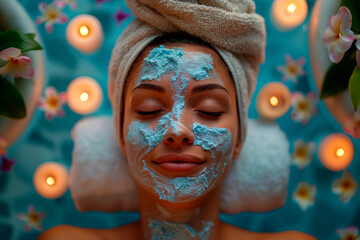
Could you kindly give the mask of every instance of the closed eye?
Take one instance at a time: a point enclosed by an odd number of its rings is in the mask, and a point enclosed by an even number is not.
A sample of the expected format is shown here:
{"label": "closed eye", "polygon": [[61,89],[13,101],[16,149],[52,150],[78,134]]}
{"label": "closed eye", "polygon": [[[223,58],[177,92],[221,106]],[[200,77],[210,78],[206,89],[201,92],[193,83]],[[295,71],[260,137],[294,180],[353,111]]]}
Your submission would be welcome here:
{"label": "closed eye", "polygon": [[198,110],[197,112],[199,112],[201,114],[213,117],[219,117],[224,113],[220,112],[210,112],[202,111]]}
{"label": "closed eye", "polygon": [[144,116],[155,115],[162,112],[162,110],[159,110],[155,111],[148,111],[150,112],[142,111],[137,111],[137,114]]}

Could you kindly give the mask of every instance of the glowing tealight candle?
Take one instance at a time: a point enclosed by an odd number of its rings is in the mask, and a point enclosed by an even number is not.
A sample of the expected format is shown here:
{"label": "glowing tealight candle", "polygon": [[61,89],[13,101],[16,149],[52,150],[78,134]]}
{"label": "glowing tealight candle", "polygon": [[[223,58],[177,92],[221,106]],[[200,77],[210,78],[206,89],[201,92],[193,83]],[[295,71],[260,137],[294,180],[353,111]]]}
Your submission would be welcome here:
{"label": "glowing tealight candle", "polygon": [[272,82],[264,86],[260,91],[257,97],[256,103],[256,107],[259,114],[263,117],[267,119],[275,119],[280,117],[285,114],[288,110],[291,104],[291,96],[290,92],[287,87],[283,84],[278,82]]}
{"label": "glowing tealight candle", "polygon": [[80,35],[83,37],[87,37],[88,36],[90,32],[89,33],[89,28],[86,26],[81,26],[79,30]]}
{"label": "glowing tealight candle", "polygon": [[57,163],[53,162],[48,162],[39,166],[36,170],[33,176],[33,183],[36,190],[40,195],[46,198],[51,199],[57,198],[61,196],[66,192],[68,185],[68,174],[66,169],[61,165]]}
{"label": "glowing tealight candle", "polygon": [[337,133],[335,134],[331,134],[324,138],[319,147],[318,155],[320,160],[327,169],[334,171],[339,171],[343,170],[348,167],[352,160],[354,155],[354,148],[352,143],[350,139],[344,134]]}
{"label": "glowing tealight candle", "polygon": [[56,181],[54,177],[52,176],[50,176],[46,178],[46,183],[50,186],[51,186],[55,185]]}
{"label": "glowing tealight candle", "polygon": [[306,18],[308,10],[307,4],[305,0],[274,0],[271,11],[271,18],[274,26],[281,30],[288,30],[296,27],[303,23]]}
{"label": "glowing tealight candle", "polygon": [[279,101],[277,97],[276,96],[272,96],[270,99],[270,104],[274,107],[276,107],[278,105]]}
{"label": "glowing tealight candle", "polygon": [[103,32],[102,27],[98,19],[90,15],[84,14],[78,16],[71,20],[66,29],[66,37],[69,43],[74,47],[81,51],[86,53],[90,53],[96,51],[101,45],[103,41]]}
{"label": "glowing tealight candle", "polygon": [[86,92],[84,92],[80,94],[80,99],[83,103],[84,102],[88,101],[89,97],[89,94]]}
{"label": "glowing tealight candle", "polygon": [[75,112],[81,114],[88,114],[96,111],[102,102],[102,91],[100,86],[97,81],[89,77],[80,77],[73,80],[69,85],[67,89],[67,102],[69,107]]}

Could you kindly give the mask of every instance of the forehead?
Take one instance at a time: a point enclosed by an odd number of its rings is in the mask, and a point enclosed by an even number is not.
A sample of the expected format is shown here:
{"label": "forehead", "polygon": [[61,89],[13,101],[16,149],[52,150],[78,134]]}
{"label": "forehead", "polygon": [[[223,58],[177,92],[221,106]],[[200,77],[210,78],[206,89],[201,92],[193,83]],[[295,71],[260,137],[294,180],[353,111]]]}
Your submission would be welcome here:
{"label": "forehead", "polygon": [[[155,81],[155,79],[160,78],[168,73],[173,74],[175,73],[171,69],[172,61],[176,61],[180,59],[182,71],[187,73],[190,86],[204,81],[195,81],[198,80],[204,80],[207,82],[217,82],[229,88],[234,89],[234,84],[227,66],[217,52],[208,47],[196,44],[182,43],[175,43],[173,44],[164,44],[164,48],[157,46],[151,46],[146,48],[138,57],[131,70],[127,80],[127,88],[133,89],[144,80],[154,79],[154,83],[159,84],[166,83],[163,81]],[[205,72],[213,72],[209,76],[204,77]],[[156,67],[150,66],[152,65],[156,65]]]}

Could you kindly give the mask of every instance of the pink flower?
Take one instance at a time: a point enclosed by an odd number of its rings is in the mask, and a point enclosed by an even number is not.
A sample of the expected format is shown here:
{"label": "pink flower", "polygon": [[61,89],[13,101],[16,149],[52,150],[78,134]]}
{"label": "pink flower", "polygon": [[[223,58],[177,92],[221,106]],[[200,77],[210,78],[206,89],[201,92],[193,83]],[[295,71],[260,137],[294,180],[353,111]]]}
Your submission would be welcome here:
{"label": "pink flower", "polygon": [[95,0],[96,4],[98,5],[104,2],[108,2],[111,0]]}
{"label": "pink flower", "polygon": [[305,75],[306,73],[303,68],[304,63],[305,65],[305,60],[304,58],[300,58],[297,60],[291,59],[293,58],[289,55],[285,55],[286,64],[283,66],[279,66],[277,67],[278,71],[282,73],[283,75],[282,79],[283,81],[287,80],[291,80],[295,83],[297,82],[297,78],[301,75]]}
{"label": "pink flower", "polygon": [[129,17],[131,15],[127,13],[126,13],[120,8],[119,8],[116,13],[112,16],[115,20],[118,26],[124,19],[125,19]]}
{"label": "pink flower", "polygon": [[69,4],[71,9],[73,9],[73,10],[77,8],[77,4],[76,1],[78,0],[57,0],[53,3],[55,3],[55,5],[61,8],[65,8],[67,4],[68,5]]}
{"label": "pink flower", "polygon": [[358,184],[351,174],[350,172],[345,171],[340,179],[335,180],[332,185],[332,190],[334,193],[339,195],[339,198],[342,202],[347,203],[355,194],[357,192]]}
{"label": "pink flower", "polygon": [[41,222],[45,217],[45,213],[43,212],[36,212],[34,206],[30,205],[28,207],[28,213],[22,213],[17,215],[17,218],[26,222],[24,229],[25,231],[29,231],[33,228],[34,228],[39,231],[43,230],[42,229]]}
{"label": "pink flower", "polygon": [[354,226],[350,226],[345,229],[337,229],[337,232],[340,237],[340,240],[346,240],[351,239],[356,240],[360,240],[360,236],[358,234],[358,228]]}
{"label": "pink flower", "polygon": [[352,17],[351,13],[349,9],[343,6],[339,10],[337,14],[332,16],[329,21],[328,26],[324,34],[323,39],[324,45],[328,47],[329,57],[332,62],[337,63],[342,59],[345,53],[351,46],[354,39],[354,33],[350,30],[352,23]]}
{"label": "pink flower", "polygon": [[307,94],[307,96],[304,95],[300,92],[294,92],[292,95],[292,103],[293,109],[291,115],[292,120],[297,122],[301,122],[304,125],[308,122],[311,117],[317,113],[317,109],[316,107],[318,100],[317,96],[315,92],[311,92]]}
{"label": "pink flower", "polygon": [[294,192],[292,197],[294,201],[298,203],[302,210],[306,210],[309,207],[313,205],[314,205],[316,192],[316,186],[314,185],[309,184],[306,182],[299,182],[297,188]]}
{"label": "pink flower", "polygon": [[53,4],[47,5],[43,2],[39,4],[39,9],[42,15],[37,18],[36,21],[37,24],[42,24],[40,23],[45,22],[45,28],[48,33],[51,33],[53,29],[53,24],[56,23],[66,23],[68,20],[68,18],[62,11],[63,8],[55,4]]}
{"label": "pink flower", "polygon": [[0,69],[0,74],[8,74],[13,77],[15,78],[22,77],[27,79],[31,78],[34,74],[34,70],[29,65],[31,61],[31,59],[30,58],[26,56],[22,56],[20,50],[16,48],[10,47],[0,52],[0,59],[1,59],[8,62],[6,65],[1,68]]}
{"label": "pink flower", "polygon": [[12,168],[15,163],[15,160],[12,160],[7,158],[3,155],[1,156],[0,157],[0,172],[11,172]]}
{"label": "pink flower", "polygon": [[315,150],[315,146],[314,142],[311,142],[307,143],[302,140],[296,140],[294,143],[294,150],[292,156],[293,163],[298,166],[301,170],[305,168],[311,161],[313,157],[313,154]]}
{"label": "pink flower", "polygon": [[45,111],[45,116],[48,120],[52,120],[54,116],[57,116],[62,117],[65,115],[63,110],[62,107],[65,103],[66,101],[66,97],[65,93],[58,93],[56,89],[55,88],[50,86],[45,91],[45,98],[40,98],[39,103],[39,108]]}
{"label": "pink flower", "polygon": [[359,38],[356,43],[357,50],[356,53],[356,58],[358,67],[360,68],[360,38]]}

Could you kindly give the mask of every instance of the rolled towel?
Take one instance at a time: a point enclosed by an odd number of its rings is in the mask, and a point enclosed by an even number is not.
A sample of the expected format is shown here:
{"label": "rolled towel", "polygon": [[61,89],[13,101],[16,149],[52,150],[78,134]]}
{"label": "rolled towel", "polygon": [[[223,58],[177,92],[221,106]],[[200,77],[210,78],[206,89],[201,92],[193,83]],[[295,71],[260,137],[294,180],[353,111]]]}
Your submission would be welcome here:
{"label": "rolled towel", "polygon": [[130,69],[136,58],[151,41],[165,32],[175,32],[182,31],[200,38],[211,44],[221,56],[228,67],[234,80],[237,96],[237,103],[241,132],[241,139],[245,139],[247,127],[248,107],[255,86],[258,69],[258,64],[263,63],[265,48],[265,28],[263,18],[254,12],[255,8],[254,2],[250,0],[126,0],[127,4],[137,18],[130,23],[118,39],[113,50],[109,67],[108,95],[113,107],[114,123],[116,136],[119,142],[121,134],[120,112],[124,83]]}
{"label": "rolled towel", "polygon": [[[102,211],[106,212],[121,211],[136,211],[139,207],[139,202],[136,184],[131,176],[127,165],[127,161],[122,154],[115,140],[114,129],[111,116],[101,116],[84,118],[76,124],[72,132],[74,146],[72,164],[70,172],[70,188],[72,197],[79,211]],[[249,133],[239,158],[234,161],[229,173],[223,182],[220,207],[222,212],[234,214],[245,211],[263,212],[278,208],[285,204],[289,174],[290,157],[288,140],[276,123],[267,123],[251,120],[249,124]]]}

